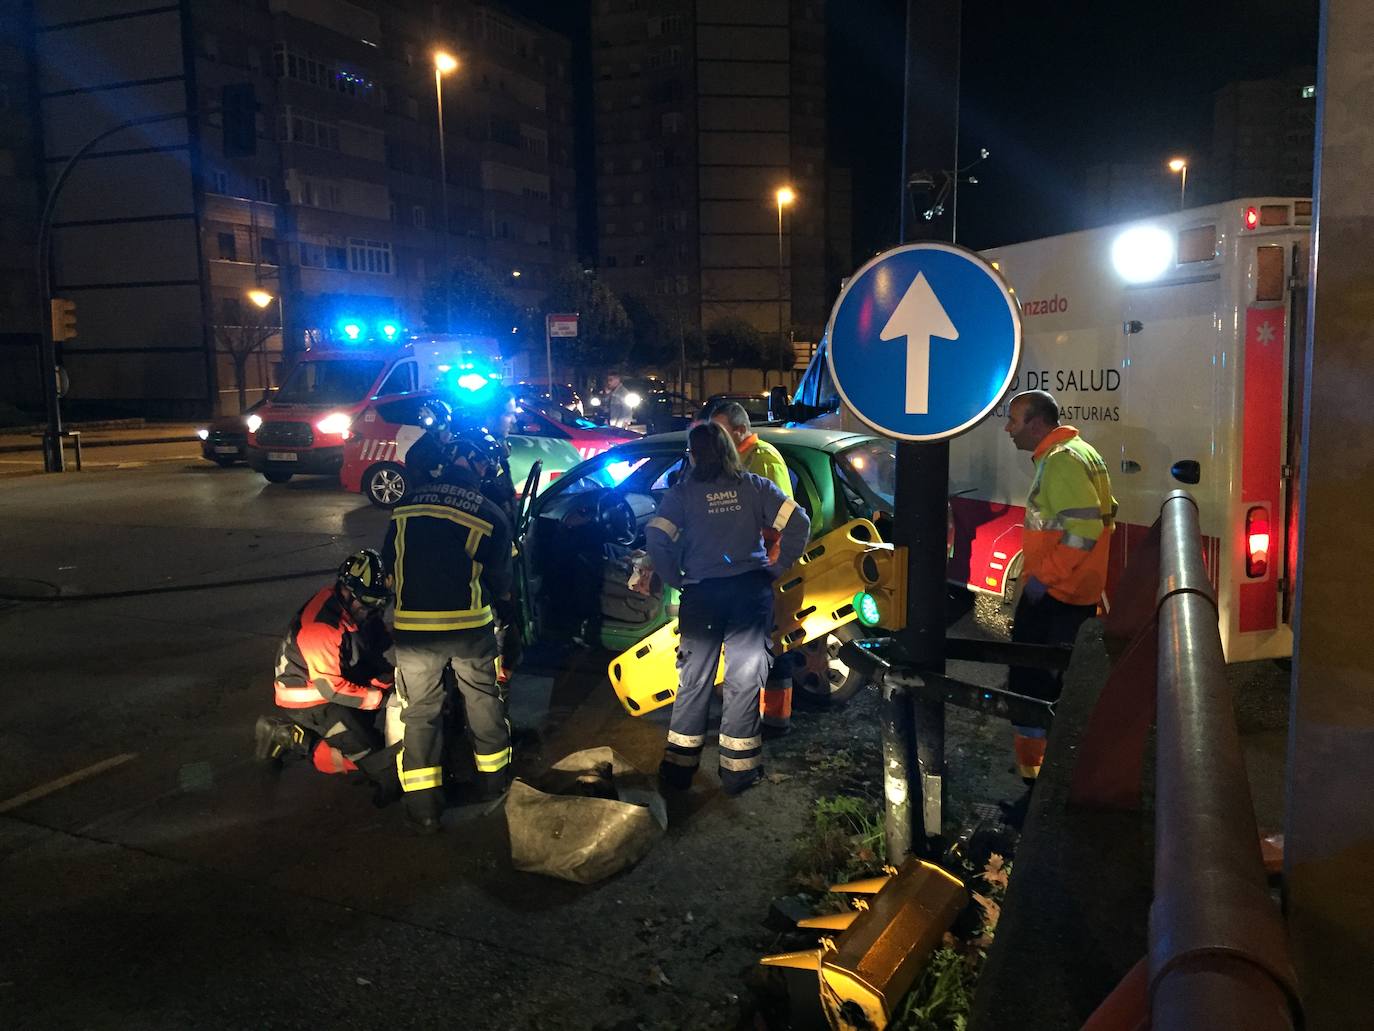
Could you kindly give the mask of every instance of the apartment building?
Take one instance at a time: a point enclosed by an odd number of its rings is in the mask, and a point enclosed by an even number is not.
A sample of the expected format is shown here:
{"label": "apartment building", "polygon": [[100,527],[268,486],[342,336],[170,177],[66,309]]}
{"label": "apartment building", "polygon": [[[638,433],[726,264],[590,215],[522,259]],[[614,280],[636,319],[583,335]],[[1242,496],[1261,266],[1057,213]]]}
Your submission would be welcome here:
{"label": "apartment building", "polygon": [[[800,339],[818,339],[838,286],[826,273],[828,187],[825,160],[825,4],[795,0],[593,0],[592,23],[599,259],[602,277],[617,291],[640,296],[673,321],[697,328],[724,316],[741,316],[766,333],[793,333]],[[780,209],[776,191],[790,186],[796,199]]]}
{"label": "apartment building", "polygon": [[[462,331],[461,312],[437,312],[426,291],[449,259],[475,257],[508,278],[513,298],[535,303],[552,270],[573,257],[576,233],[570,47],[565,39],[492,5],[455,0],[237,0],[104,4],[34,0],[38,63],[37,107],[50,169],[91,136],[123,120],[165,114],[170,118],[112,136],[80,164],[58,208],[54,231],[55,293],[77,300],[79,337],[62,348],[74,405],[172,415],[237,409],[235,350],[250,349],[248,390],[254,395],[272,381],[285,355],[313,341],[328,340],[343,316],[396,323],[404,331]],[[227,88],[251,83],[257,105],[255,146],[227,148],[219,109]],[[457,66],[436,78],[435,51],[453,55]],[[438,128],[441,97],[444,129],[442,155]]]}

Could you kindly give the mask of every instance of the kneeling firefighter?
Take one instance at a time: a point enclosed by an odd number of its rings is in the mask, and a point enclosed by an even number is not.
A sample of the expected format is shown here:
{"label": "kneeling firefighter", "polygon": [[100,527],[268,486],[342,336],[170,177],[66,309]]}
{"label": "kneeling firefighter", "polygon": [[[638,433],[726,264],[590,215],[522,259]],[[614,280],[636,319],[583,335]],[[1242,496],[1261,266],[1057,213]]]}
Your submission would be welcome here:
{"label": "kneeling firefighter", "polygon": [[482,797],[497,798],[509,786],[511,751],[505,696],[497,680],[497,645],[493,625],[492,600],[509,595],[511,576],[511,532],[503,511],[482,493],[482,478],[501,456],[488,435],[468,426],[456,428],[447,462],[437,481],[413,489],[394,509],[382,556],[393,572],[395,649],[397,658],[397,688],[402,705],[403,744],[398,764],[409,824],[420,833],[437,832],[443,803],[443,741],[444,673],[450,667],[462,699]]}
{"label": "kneeling firefighter", "polygon": [[393,669],[385,654],[392,642],[380,615],[390,596],[380,555],[367,548],[343,561],[334,583],[319,590],[298,612],[278,649],[275,679],[275,700],[279,715],[259,717],[256,728],[256,755],[263,760],[283,758],[290,754],[310,754],[317,769],[329,775],[360,770],[379,787],[378,802],[391,801],[400,792],[392,749],[385,749],[377,717],[393,681]]}
{"label": "kneeling firefighter", "polygon": [[[659,575],[682,592],[679,613],[678,689],[659,777],[667,788],[687,789],[700,762],[715,677],[723,644],[725,655],[725,677],[719,745],[720,781],[727,794],[739,794],[759,781],[763,774],[760,696],[769,670],[774,580],[795,563],[806,546],[810,527],[808,514],[765,478],[744,472],[736,447],[720,424],[710,421],[693,427],[688,436],[691,471],[666,493],[647,529],[648,550]],[[763,531],[772,529],[780,534],[777,556],[770,561]]]}

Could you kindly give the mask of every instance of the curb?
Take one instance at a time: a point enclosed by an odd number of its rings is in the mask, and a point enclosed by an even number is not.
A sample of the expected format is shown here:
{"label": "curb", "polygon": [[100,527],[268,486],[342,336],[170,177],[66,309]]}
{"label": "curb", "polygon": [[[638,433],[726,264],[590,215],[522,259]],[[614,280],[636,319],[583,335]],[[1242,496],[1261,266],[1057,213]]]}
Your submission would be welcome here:
{"label": "curb", "polygon": [[[103,447],[134,446],[150,446],[155,445],[200,442],[200,438],[194,435],[170,437],[121,439],[115,440],[82,440],[82,450]],[[0,454],[31,452],[42,453],[42,443],[34,444],[0,444]]]}

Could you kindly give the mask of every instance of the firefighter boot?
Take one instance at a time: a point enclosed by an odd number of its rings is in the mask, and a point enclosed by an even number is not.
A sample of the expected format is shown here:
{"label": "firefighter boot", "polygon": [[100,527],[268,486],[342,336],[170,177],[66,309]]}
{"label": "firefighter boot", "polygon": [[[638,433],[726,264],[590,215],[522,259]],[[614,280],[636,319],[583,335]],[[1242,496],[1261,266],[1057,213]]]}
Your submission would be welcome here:
{"label": "firefighter boot", "polygon": [[396,757],[400,744],[372,752],[358,760],[358,767],[373,785],[374,789],[372,801],[377,808],[384,808],[400,800],[403,794],[396,762]]}
{"label": "firefighter boot", "polygon": [[257,759],[264,761],[283,761],[289,758],[302,757],[309,754],[308,735],[304,729],[289,719],[277,716],[260,716],[255,725],[255,752]]}

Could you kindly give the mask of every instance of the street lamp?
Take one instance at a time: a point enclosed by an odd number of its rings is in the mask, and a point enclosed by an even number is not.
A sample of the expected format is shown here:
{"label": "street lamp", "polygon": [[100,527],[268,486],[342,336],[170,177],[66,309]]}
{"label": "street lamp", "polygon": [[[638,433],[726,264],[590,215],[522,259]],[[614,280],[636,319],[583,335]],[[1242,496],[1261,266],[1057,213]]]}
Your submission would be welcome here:
{"label": "street lamp", "polygon": [[[788,340],[786,327],[784,297],[784,261],[783,238],[783,208],[792,204],[796,199],[796,194],[790,186],[781,186],[775,193],[778,217],[778,282],[779,342],[779,360],[781,365]],[[784,370],[780,366],[780,375]]]}
{"label": "street lamp", "polygon": [[441,176],[442,219],[441,228],[441,251],[445,300],[445,332],[451,331],[450,279],[451,275],[448,258],[449,215],[447,187],[445,141],[443,119],[442,76],[454,72],[460,63],[454,56],[439,49],[434,54],[439,153]]}
{"label": "street lamp", "polygon": [[247,296],[250,301],[260,309],[265,310],[275,299],[271,293],[261,289],[248,290]]}
{"label": "street lamp", "polygon": [[1170,160],[1167,167],[1171,172],[1181,175],[1180,202],[1180,210],[1184,210],[1186,195],[1186,182],[1188,165],[1186,159],[1177,157]]}

